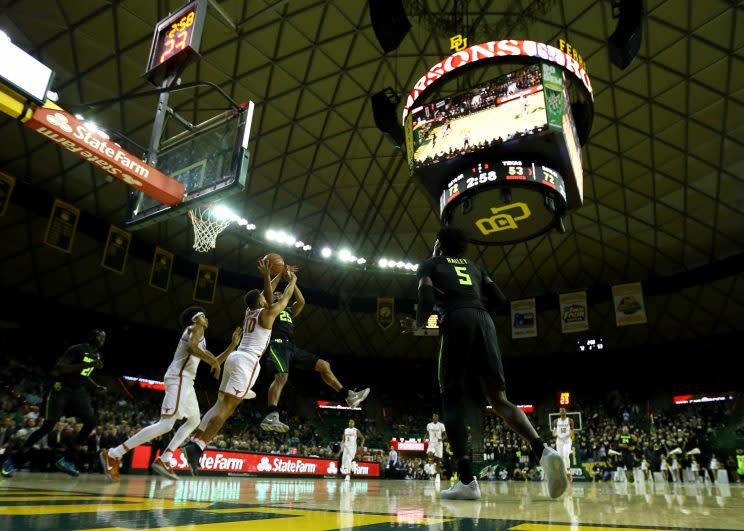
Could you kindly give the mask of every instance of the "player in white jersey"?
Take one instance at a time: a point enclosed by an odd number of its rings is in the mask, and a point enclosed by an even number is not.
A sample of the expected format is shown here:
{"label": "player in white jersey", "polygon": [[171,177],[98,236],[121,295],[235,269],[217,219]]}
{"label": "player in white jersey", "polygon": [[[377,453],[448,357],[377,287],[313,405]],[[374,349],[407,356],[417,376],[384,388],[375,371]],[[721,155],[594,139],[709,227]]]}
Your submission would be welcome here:
{"label": "player in white jersey", "polygon": [[349,481],[353,466],[353,462],[357,452],[357,438],[361,439],[361,446],[364,447],[365,443],[365,437],[359,430],[355,428],[355,421],[350,419],[348,426],[344,431],[343,438],[341,442],[342,456],[341,473],[345,475],[345,481]]}
{"label": "player in white jersey", "polygon": [[572,436],[574,427],[573,420],[567,417],[567,413],[565,408],[560,408],[559,412],[560,416],[556,421],[554,425],[553,433],[556,437],[556,450],[561,456],[565,464],[566,469],[567,479],[571,482],[570,463],[570,459],[572,447]]}
{"label": "player in white jersey", "polygon": [[439,420],[439,416],[435,413],[432,417],[432,422],[428,423],[426,428],[429,441],[429,444],[427,448],[427,456],[434,461],[433,466],[436,474],[435,479],[439,481],[440,475],[441,464],[443,457],[443,440],[446,432],[445,427]]}
{"label": "player in white jersey", "polygon": [[225,362],[217,403],[204,415],[194,436],[182,449],[186,455],[192,474],[196,474],[199,467],[199,457],[208,443],[214,438],[237,407],[250,391],[256,380],[260,371],[260,360],[269,342],[275,318],[285,309],[295,289],[297,277],[288,267],[286,274],[288,283],[280,298],[272,302],[273,298],[271,280],[270,263],[268,259],[258,261],[264,284],[263,292],[256,290],[249,291],[244,298],[247,307],[244,318],[241,341],[237,349],[228,356]]}
{"label": "player in white jersey", "polygon": [[199,363],[202,359],[210,365],[215,378],[219,378],[221,364],[228,355],[237,346],[241,336],[241,329],[237,328],[233,333],[232,342],[220,356],[216,357],[207,350],[204,332],[208,327],[208,320],[203,309],[199,307],[189,307],[181,315],[181,324],[184,329],[176,349],[174,358],[165,374],[164,381],[166,389],[161,409],[161,419],[156,423],[144,428],[120,445],[114,448],[101,450],[100,458],[104,473],[112,480],[118,480],[121,460],[126,453],[136,447],[171,431],[178,419],[187,419],[178,429],[168,445],[166,451],[153,462],[152,469],[159,474],[174,479],[178,479],[170,464],[172,454],[185,440],[198,425],[200,412],[194,388],[194,381]]}

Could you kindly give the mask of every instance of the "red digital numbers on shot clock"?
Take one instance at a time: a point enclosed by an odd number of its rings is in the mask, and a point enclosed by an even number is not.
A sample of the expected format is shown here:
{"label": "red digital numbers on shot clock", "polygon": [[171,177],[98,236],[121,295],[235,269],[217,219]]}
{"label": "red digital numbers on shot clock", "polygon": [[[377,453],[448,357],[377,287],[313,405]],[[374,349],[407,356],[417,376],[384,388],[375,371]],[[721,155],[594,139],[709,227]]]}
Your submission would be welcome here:
{"label": "red digital numbers on shot clock", "polygon": [[184,15],[170,26],[170,28],[165,28],[159,36],[158,48],[155,56],[157,59],[157,64],[161,64],[180,51],[185,49],[189,45],[191,34],[193,30],[195,18],[195,12],[192,10]]}

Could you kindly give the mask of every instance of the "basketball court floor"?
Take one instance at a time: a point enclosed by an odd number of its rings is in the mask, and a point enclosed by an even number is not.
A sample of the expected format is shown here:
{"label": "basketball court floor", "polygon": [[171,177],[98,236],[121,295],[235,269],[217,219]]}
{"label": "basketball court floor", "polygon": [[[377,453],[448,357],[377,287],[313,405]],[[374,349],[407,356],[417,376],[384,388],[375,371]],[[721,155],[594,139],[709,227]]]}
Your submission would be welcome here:
{"label": "basketball court floor", "polygon": [[124,477],[120,483],[112,483],[99,475],[85,475],[72,479],[56,474],[18,473],[14,479],[0,481],[0,531],[38,530],[60,531],[95,530],[139,530],[146,529],[195,531],[288,529],[314,531],[356,528],[371,530],[392,529],[468,530],[473,529],[530,531],[612,531],[616,529],[744,529],[744,488],[735,485],[583,484],[576,483],[566,494],[555,501],[547,497],[544,483],[482,482],[483,499],[476,502],[439,500],[433,481],[357,480],[347,483],[338,480],[254,478],[189,478],[178,482],[146,476]]}

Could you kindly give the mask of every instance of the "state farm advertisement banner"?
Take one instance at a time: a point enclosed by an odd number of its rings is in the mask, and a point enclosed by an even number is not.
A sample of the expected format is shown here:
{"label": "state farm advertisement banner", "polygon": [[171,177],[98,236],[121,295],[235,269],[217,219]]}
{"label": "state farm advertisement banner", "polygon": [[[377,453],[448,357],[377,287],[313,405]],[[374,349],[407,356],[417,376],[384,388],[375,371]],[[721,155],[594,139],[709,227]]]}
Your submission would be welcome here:
{"label": "state farm advertisement banner", "polygon": [[182,183],[164,174],[122,148],[85,122],[79,120],[54,104],[48,103],[43,107],[38,107],[31,118],[24,122],[26,126],[86,161],[163,204],[174,205],[182,203],[185,187]]}
{"label": "state farm advertisement banner", "polygon": [[[249,474],[323,476],[335,476],[339,474],[338,464],[337,460],[288,455],[264,454],[224,450],[206,449],[200,459],[200,472],[222,474]],[[146,470],[152,458],[152,449],[148,444],[136,448],[133,453],[132,464],[132,470]],[[380,477],[380,467],[378,463],[366,462],[354,462],[352,469],[352,476],[375,477]],[[171,464],[178,472],[188,472],[188,466],[185,456],[178,449],[171,460]]]}

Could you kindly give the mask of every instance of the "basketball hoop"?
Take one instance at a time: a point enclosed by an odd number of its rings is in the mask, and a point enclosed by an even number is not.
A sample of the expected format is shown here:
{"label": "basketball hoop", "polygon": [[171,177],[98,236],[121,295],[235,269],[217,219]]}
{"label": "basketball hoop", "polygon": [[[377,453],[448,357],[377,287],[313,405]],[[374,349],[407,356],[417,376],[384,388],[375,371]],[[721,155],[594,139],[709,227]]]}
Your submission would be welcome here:
{"label": "basketball hoop", "polygon": [[186,213],[193,223],[194,233],[194,242],[193,247],[198,252],[207,252],[216,247],[216,240],[219,234],[222,232],[234,221],[233,216],[227,215],[218,207],[207,205],[208,206],[195,208]]}

